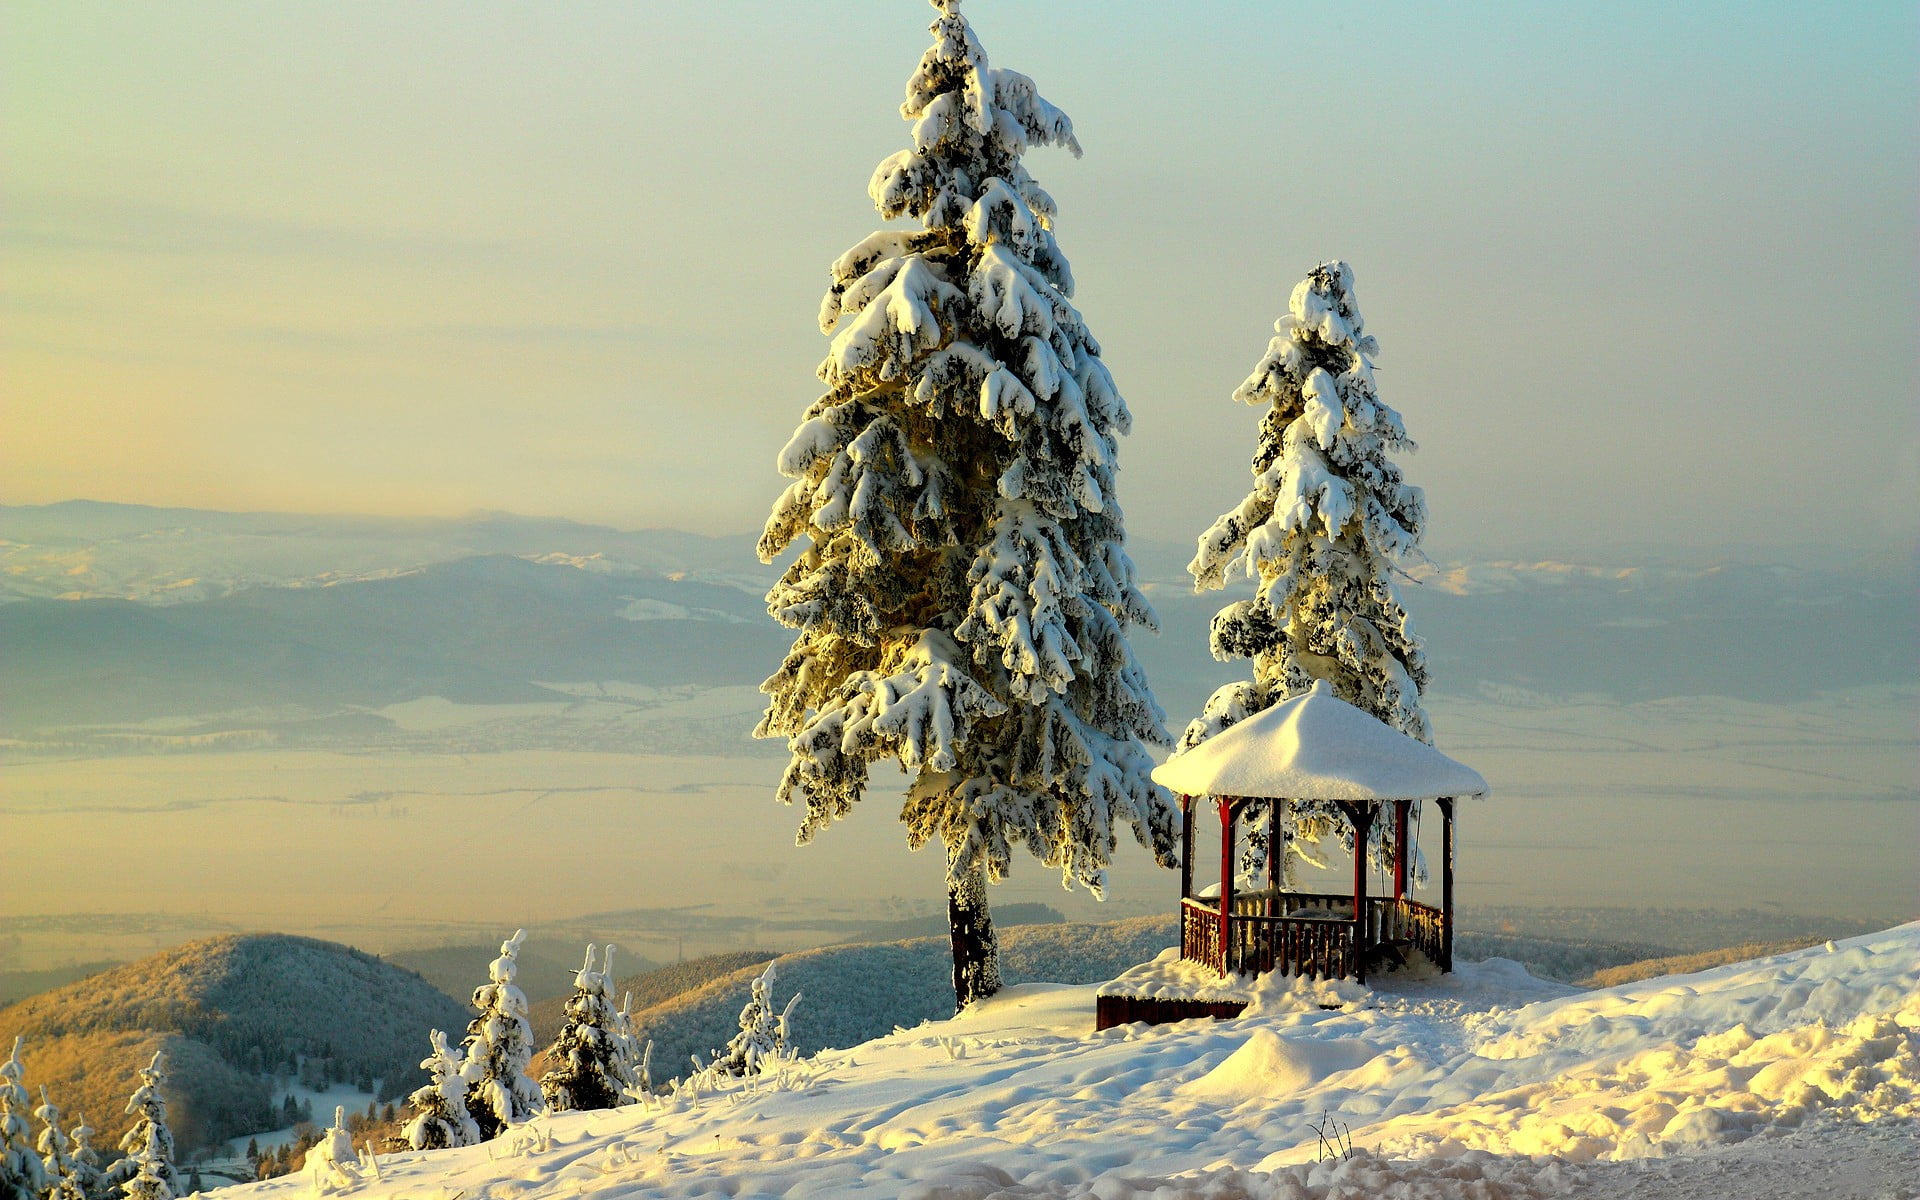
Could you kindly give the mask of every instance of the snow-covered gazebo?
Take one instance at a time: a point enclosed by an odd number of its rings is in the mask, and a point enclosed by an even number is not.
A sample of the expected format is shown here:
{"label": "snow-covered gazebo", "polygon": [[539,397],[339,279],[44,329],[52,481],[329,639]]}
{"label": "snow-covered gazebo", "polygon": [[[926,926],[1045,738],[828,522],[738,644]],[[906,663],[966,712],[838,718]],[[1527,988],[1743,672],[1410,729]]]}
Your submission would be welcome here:
{"label": "snow-covered gazebo", "polygon": [[[1183,818],[1181,882],[1181,954],[1221,972],[1277,972],[1363,980],[1369,964],[1386,949],[1416,948],[1442,970],[1452,969],[1454,800],[1487,794],[1487,783],[1477,772],[1336,697],[1321,680],[1309,691],[1252,716],[1157,767],[1152,778],[1179,795]],[[1265,888],[1235,890],[1236,831],[1243,813],[1258,802],[1291,800],[1335,801],[1351,822],[1355,847],[1351,896],[1285,891],[1280,882],[1279,803],[1266,804],[1270,838]],[[1435,799],[1444,819],[1440,908],[1410,899],[1408,813],[1413,801]],[[1194,888],[1194,818],[1202,797],[1212,798],[1222,828],[1218,886],[1197,895]],[[1366,849],[1372,824],[1389,805],[1395,822],[1392,896],[1369,897],[1367,888]]]}

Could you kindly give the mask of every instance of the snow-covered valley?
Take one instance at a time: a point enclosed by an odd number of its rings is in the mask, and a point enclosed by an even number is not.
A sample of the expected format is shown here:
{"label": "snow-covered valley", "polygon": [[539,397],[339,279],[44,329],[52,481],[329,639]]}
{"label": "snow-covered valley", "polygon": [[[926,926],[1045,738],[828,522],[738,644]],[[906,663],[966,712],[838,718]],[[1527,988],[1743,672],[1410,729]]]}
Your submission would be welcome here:
{"label": "snow-covered valley", "polygon": [[[982,1200],[988,1197],[1233,1198],[1743,1196],[1912,1197],[1920,1172],[1920,923],[1764,960],[1586,993],[1534,978],[1502,959],[1463,965],[1455,975],[1274,988],[1241,1020],[1093,1030],[1093,988],[1031,984],[1012,988],[962,1015],[798,1062],[775,1076],[700,1094],[677,1093],[617,1110],[543,1117],[483,1146],[382,1156],[343,1192],[357,1200],[695,1196],[860,1196]],[[313,1184],[299,1176],[253,1185],[233,1199],[309,1196]]]}

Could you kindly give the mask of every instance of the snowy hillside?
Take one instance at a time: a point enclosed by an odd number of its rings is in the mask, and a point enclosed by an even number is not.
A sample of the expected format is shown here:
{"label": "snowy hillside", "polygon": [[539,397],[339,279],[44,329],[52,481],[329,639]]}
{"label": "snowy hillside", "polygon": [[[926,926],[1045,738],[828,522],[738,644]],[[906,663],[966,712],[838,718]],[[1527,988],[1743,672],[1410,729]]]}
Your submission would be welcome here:
{"label": "snowy hillside", "polygon": [[193,1150],[277,1124],[271,1105],[297,1062],[325,1059],[334,1078],[384,1077],[393,1096],[412,1085],[427,1027],[461,1027],[470,1013],[417,975],[343,945],[278,933],[217,937],[188,943],[0,1009],[0,1037],[25,1036],[24,1060],[35,1087],[45,1085],[68,1111],[86,1114],[107,1146],[115,1143],[133,1119],[123,1111],[139,1070],[159,1048],[168,1054],[174,1128],[183,1148]]}
{"label": "snowy hillside", "polygon": [[[944,936],[826,947],[778,957],[774,1000],[782,1007],[795,992],[803,996],[794,1016],[794,1043],[803,1052],[857,1045],[896,1028],[950,1015],[954,1007],[950,942]],[[1037,981],[1097,983],[1152,955],[1177,937],[1172,916],[1153,916],[1100,924],[1012,925],[999,928],[1002,977],[1011,985]],[[667,1001],[633,1012],[639,1034],[655,1042],[655,1079],[685,1074],[695,1053],[704,1061],[737,1032],[737,1018],[767,960],[761,959]]]}
{"label": "snowy hillside", "polygon": [[[1417,1198],[1821,1196],[1834,1200],[1913,1196],[1920,1111],[1920,924],[1772,958],[1584,993],[1534,979],[1503,960],[1467,965],[1452,977],[1274,989],[1254,1017],[1092,1032],[1093,988],[1034,984],[1013,988],[955,1020],[931,1023],[812,1059],[774,1085],[540,1120],[488,1146],[386,1157],[347,1194],[366,1200],[427,1196],[864,1196],[956,1200],[992,1197]],[[233,1200],[310,1195],[305,1179],[255,1184]],[[1318,1127],[1355,1155],[1325,1162]]]}

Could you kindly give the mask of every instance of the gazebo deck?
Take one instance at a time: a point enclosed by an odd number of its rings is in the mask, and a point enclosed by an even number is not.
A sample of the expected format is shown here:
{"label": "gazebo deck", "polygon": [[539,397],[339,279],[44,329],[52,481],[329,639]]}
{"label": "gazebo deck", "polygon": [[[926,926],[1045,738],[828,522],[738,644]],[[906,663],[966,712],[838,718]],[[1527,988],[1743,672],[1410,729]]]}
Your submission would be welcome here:
{"label": "gazebo deck", "polygon": [[1359,954],[1406,948],[1417,950],[1441,970],[1451,970],[1451,943],[1443,910],[1405,897],[1366,897],[1364,923],[1353,920],[1353,896],[1265,890],[1232,895],[1226,921],[1222,921],[1218,898],[1183,898],[1181,905],[1181,955],[1221,972],[1279,972],[1315,978],[1363,977],[1367,965],[1358,961]]}
{"label": "gazebo deck", "polygon": [[[1311,688],[1241,720],[1155,768],[1153,778],[1179,795],[1182,817],[1180,912],[1182,958],[1226,975],[1279,973],[1316,979],[1347,978],[1364,983],[1369,971],[1401,965],[1414,950],[1443,971],[1451,970],[1455,801],[1488,792],[1485,778],[1431,746],[1338,698],[1325,680],[1316,680]],[[1286,845],[1294,832],[1282,821],[1289,805],[1317,801],[1322,814],[1343,813],[1348,829],[1340,832],[1353,860],[1352,892],[1344,894],[1304,893],[1284,889]],[[1411,896],[1417,829],[1410,820],[1416,802],[1433,799],[1442,814],[1441,885],[1438,907]],[[1218,883],[1196,892],[1196,818],[1202,796],[1217,810],[1219,825]],[[1391,820],[1378,840],[1391,854],[1391,884],[1387,895],[1368,895],[1368,869],[1377,821]],[[1265,821],[1264,854],[1242,856],[1238,830],[1248,819]],[[1257,868],[1264,857],[1265,888],[1247,888],[1248,872]]]}

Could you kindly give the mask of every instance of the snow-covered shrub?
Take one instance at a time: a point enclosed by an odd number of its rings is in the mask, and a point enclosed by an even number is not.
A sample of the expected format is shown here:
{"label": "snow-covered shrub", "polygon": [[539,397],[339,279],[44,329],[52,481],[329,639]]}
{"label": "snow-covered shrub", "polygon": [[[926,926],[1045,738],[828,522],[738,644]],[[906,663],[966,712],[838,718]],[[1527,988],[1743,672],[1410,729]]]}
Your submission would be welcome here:
{"label": "snow-covered shrub", "polygon": [[[1364,330],[1347,264],[1335,260],[1318,266],[1295,289],[1265,354],[1233,398],[1265,410],[1252,462],[1253,490],[1202,534],[1189,569],[1197,591],[1222,587],[1237,568],[1258,581],[1254,596],[1222,608],[1211,623],[1211,650],[1218,660],[1252,659],[1254,678],[1219,688],[1180,739],[1182,750],[1325,679],[1340,698],[1415,738],[1432,741],[1420,694],[1428,679],[1426,659],[1395,593],[1393,575],[1402,558],[1415,554],[1427,515],[1422,491],[1405,483],[1389,452],[1414,450],[1398,413],[1377,396],[1373,370],[1378,341]],[[1327,801],[1289,801],[1283,865],[1287,875],[1324,835],[1352,835],[1338,808]],[[1391,823],[1375,821],[1371,850],[1382,866],[1391,859]],[[1265,823],[1252,813],[1247,825],[1259,839]]]}
{"label": "snow-covered shrub", "polygon": [[633,1069],[631,1039],[623,1030],[622,1014],[614,1009],[609,995],[615,946],[607,945],[602,965],[596,966],[596,947],[589,944],[584,965],[576,975],[574,991],[566,1003],[566,1021],[546,1055],[552,1067],[539,1082],[548,1107],[554,1112],[611,1108],[626,1103],[640,1083]]}
{"label": "snow-covered shrub", "polygon": [[322,1134],[319,1141],[307,1151],[303,1168],[315,1196],[323,1196],[331,1192],[349,1190],[361,1182],[361,1163],[348,1129],[344,1107],[336,1106],[334,1124]]}
{"label": "snow-covered shrub", "polygon": [[1021,74],[992,66],[954,0],[934,0],[933,43],[908,81],[902,115],[913,124],[912,145],[879,164],[868,190],[881,215],[919,223],[871,234],[835,261],[819,321],[831,344],[818,372],[828,389],[808,410],[777,464],[794,481],[775,504],[758,549],[770,563],[799,541],[802,549],[767,596],[771,613],[800,632],[783,664],[763,685],[771,700],[755,735],[788,739],[791,757],[778,797],[806,806],[798,841],[809,841],[863,797],[873,763],[892,759],[911,777],[902,814],[912,848],[937,839],[945,846],[956,999],[962,1006],[1000,986],[985,884],[1007,874],[1018,843],[1073,883],[1099,891],[1122,828],[1164,862],[1172,860],[1176,817],[1142,743],[1166,743],[1161,712],[1128,643],[1128,628],[1156,620],[1134,578],[1115,492],[1118,442],[1132,419],[1074,303],[1072,276],[1053,234],[1055,204],[1020,161],[1033,145],[1079,150],[1070,121]]}
{"label": "snow-covered shrub", "polygon": [[[651,1094],[653,1087],[651,1072],[652,1041],[648,1038],[643,1047],[635,1026],[631,1009],[632,993],[628,990],[616,1015],[615,1033],[618,1051],[630,1081],[626,1094],[628,1099],[640,1099]],[[611,978],[610,965],[605,973]]]}
{"label": "snow-covered shrub", "polygon": [[419,1064],[428,1073],[430,1082],[415,1091],[408,1099],[413,1115],[402,1131],[402,1136],[413,1149],[433,1149],[477,1144],[481,1139],[480,1130],[470,1114],[466,1102],[468,1088],[464,1072],[465,1061],[461,1051],[450,1046],[443,1031],[435,1029],[430,1032],[431,1054]]}

